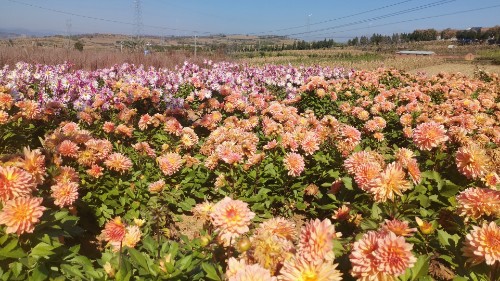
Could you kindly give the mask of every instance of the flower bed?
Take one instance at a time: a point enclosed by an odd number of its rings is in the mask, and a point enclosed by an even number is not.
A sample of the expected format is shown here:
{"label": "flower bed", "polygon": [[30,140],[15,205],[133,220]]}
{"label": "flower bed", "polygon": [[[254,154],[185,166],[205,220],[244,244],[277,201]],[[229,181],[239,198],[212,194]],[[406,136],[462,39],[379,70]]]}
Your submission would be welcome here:
{"label": "flower bed", "polygon": [[53,66],[19,63],[0,71],[0,280],[43,280],[47,279],[94,280],[347,280],[416,280],[420,278],[447,280],[494,280],[500,276],[500,147],[500,78],[484,73],[475,79],[446,74],[430,77],[383,69],[369,72],[315,67],[267,66],[259,68],[227,63],[207,62],[200,66],[187,63],[173,70],[138,67],[126,64],[91,72],[71,69],[69,64]]}

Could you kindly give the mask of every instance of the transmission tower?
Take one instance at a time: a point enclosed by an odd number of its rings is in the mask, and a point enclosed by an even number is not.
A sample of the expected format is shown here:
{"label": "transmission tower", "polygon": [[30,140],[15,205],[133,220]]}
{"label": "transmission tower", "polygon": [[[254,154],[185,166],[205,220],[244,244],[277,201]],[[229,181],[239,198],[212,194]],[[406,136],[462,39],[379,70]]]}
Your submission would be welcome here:
{"label": "transmission tower", "polygon": [[135,19],[136,33],[137,39],[140,39],[142,31],[143,26],[142,19],[142,9],[141,0],[134,0]]}

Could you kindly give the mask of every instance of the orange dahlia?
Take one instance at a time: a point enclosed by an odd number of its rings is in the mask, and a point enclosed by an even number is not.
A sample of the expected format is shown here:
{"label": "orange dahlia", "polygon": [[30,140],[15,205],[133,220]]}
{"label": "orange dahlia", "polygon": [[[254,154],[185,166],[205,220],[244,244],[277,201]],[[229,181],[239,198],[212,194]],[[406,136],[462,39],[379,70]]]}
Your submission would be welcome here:
{"label": "orange dahlia", "polygon": [[239,200],[234,200],[226,196],[224,199],[215,204],[215,205],[210,216],[212,223],[216,228],[219,234],[219,238],[223,243],[226,246],[234,244],[235,238],[249,231],[249,227],[248,226],[255,215],[248,207],[247,203],[245,203]]}
{"label": "orange dahlia", "polygon": [[304,159],[303,158],[300,154],[296,153],[288,153],[283,160],[284,162],[285,167],[288,171],[288,175],[294,176],[295,177],[300,175],[303,171],[305,167]]}
{"label": "orange dahlia", "polygon": [[165,183],[163,179],[161,179],[159,180],[149,184],[148,189],[148,191],[153,193],[157,193],[161,192],[164,188],[165,187]]}
{"label": "orange dahlia", "polygon": [[469,179],[473,178],[474,179],[480,178],[484,176],[488,173],[488,169],[490,164],[490,158],[487,156],[485,151],[477,145],[473,144],[468,145],[458,149],[455,159],[457,166],[458,170]]}
{"label": "orange dahlia", "polygon": [[65,182],[59,182],[51,187],[52,192],[51,197],[55,199],[54,204],[60,207],[71,206],[78,198],[78,183],[72,182],[63,183]]}
{"label": "orange dahlia", "polygon": [[103,231],[101,235],[103,239],[104,240],[108,242],[120,242],[124,239],[126,232],[126,225],[122,222],[121,217],[117,217],[112,220],[107,222]]}
{"label": "orange dahlia", "polygon": [[460,215],[469,218],[479,219],[483,215],[500,217],[500,191],[495,190],[486,188],[468,188],[456,196],[457,202],[457,209]]}
{"label": "orange dahlia", "polygon": [[107,160],[104,163],[107,167],[118,172],[122,173],[131,169],[133,165],[131,160],[127,157],[120,153],[114,153],[110,155],[109,155]]}
{"label": "orange dahlia", "polygon": [[265,221],[259,225],[259,226],[256,230],[256,234],[264,232],[268,232],[279,237],[292,241],[295,240],[296,234],[295,228],[295,224],[291,221],[281,217],[276,217]]}
{"label": "orange dahlia", "polygon": [[468,234],[466,236],[466,240],[462,249],[469,262],[473,264],[478,264],[486,260],[486,265],[493,265],[496,261],[496,263],[500,262],[500,227],[494,222],[490,222],[488,225],[485,221],[481,227],[473,226],[473,230]]}
{"label": "orange dahlia", "polygon": [[440,145],[448,140],[444,126],[435,122],[425,122],[427,123],[422,123],[417,126],[413,132],[413,140],[416,146],[421,150],[430,150]]}
{"label": "orange dahlia", "polygon": [[415,228],[409,228],[408,222],[406,221],[401,221],[397,219],[389,220],[386,219],[382,227],[382,229],[384,229],[390,231],[399,236],[412,236],[415,231],[416,233],[417,229]]}
{"label": "orange dahlia", "polygon": [[16,233],[20,235],[24,233],[32,233],[36,223],[38,223],[40,218],[43,214],[43,212],[46,208],[41,205],[43,198],[21,197],[16,198],[5,202],[4,206],[0,213],[0,224],[7,225],[6,233]]}
{"label": "orange dahlia", "polygon": [[333,248],[333,240],[341,236],[341,233],[335,232],[335,228],[329,219],[322,220],[316,219],[312,220],[302,227],[300,238],[298,253],[300,257],[312,263],[320,263],[325,260],[328,261],[333,261],[334,257]]}
{"label": "orange dahlia", "polygon": [[278,280],[285,281],[309,280],[320,281],[338,281],[342,280],[342,275],[340,271],[336,269],[338,264],[333,264],[330,262],[313,263],[301,258],[293,257],[286,261],[280,271],[280,275],[278,276]]}
{"label": "orange dahlia", "polygon": [[5,167],[0,166],[0,201],[5,201],[19,197],[29,196],[34,189],[35,189],[36,185],[31,174],[20,168],[11,166]]}
{"label": "orange dahlia", "polygon": [[388,200],[394,201],[396,194],[401,196],[403,192],[411,188],[411,183],[407,180],[405,178],[406,175],[399,165],[395,163],[390,163],[386,168],[376,179],[370,181],[369,188],[370,193],[374,194],[374,199],[378,202],[384,202]]}
{"label": "orange dahlia", "polygon": [[55,181],[60,183],[77,182],[79,181],[79,176],[75,169],[72,167],[66,166],[63,166],[59,167],[59,174],[53,178]]}
{"label": "orange dahlia", "polygon": [[30,173],[33,177],[36,183],[38,184],[42,183],[44,178],[46,174],[45,161],[45,157],[39,149],[32,150],[28,147],[23,148],[24,159],[19,161],[20,167]]}
{"label": "orange dahlia", "polygon": [[177,172],[181,167],[183,163],[182,157],[179,154],[175,153],[167,153],[157,158],[157,161],[160,167],[160,168],[165,175],[170,176]]}

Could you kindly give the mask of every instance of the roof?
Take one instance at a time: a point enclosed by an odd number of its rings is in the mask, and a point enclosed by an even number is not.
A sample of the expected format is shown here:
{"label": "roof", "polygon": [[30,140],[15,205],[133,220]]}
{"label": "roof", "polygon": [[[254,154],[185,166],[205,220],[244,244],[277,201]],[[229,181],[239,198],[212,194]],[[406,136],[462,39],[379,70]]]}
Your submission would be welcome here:
{"label": "roof", "polygon": [[398,51],[397,54],[412,55],[433,55],[436,53],[432,51]]}

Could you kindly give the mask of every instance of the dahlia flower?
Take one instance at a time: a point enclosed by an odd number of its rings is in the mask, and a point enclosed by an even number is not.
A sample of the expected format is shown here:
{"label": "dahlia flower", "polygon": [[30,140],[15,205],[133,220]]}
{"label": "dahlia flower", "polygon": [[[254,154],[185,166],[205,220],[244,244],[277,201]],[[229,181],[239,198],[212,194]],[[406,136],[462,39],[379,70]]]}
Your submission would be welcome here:
{"label": "dahlia flower", "polygon": [[303,158],[300,154],[296,153],[288,153],[283,160],[284,162],[285,167],[288,171],[288,175],[290,175],[296,177],[300,175],[303,171],[305,167],[304,159]]}
{"label": "dahlia flower", "polygon": [[226,197],[214,205],[212,212],[210,216],[212,223],[216,228],[219,234],[220,239],[225,246],[232,245],[237,237],[249,231],[249,227],[248,226],[255,215],[248,207],[247,203],[245,203],[239,200],[234,200],[228,197]]}
{"label": "dahlia flower", "polygon": [[472,264],[478,264],[485,261],[488,266],[500,262],[500,227],[494,222],[486,223],[485,221],[482,226],[473,226],[473,230],[467,235],[462,250],[464,254]]}
{"label": "dahlia flower", "polygon": [[365,234],[357,241],[353,244],[353,249],[349,257],[352,265],[351,274],[359,280],[393,280],[398,276],[402,274],[409,268],[413,267],[416,259],[411,252],[413,246],[405,242],[404,236],[397,236],[393,232],[377,231],[379,232],[371,231]]}
{"label": "dahlia flower", "polygon": [[466,176],[467,178],[471,179],[476,179],[485,176],[488,172],[490,162],[490,158],[486,155],[485,151],[478,146],[479,145],[471,144],[470,145],[459,148],[456,155],[455,159],[459,172]]}
{"label": "dahlia flower", "polygon": [[340,271],[336,269],[338,265],[330,262],[313,263],[301,258],[293,257],[286,261],[280,271],[280,275],[278,275],[278,280],[283,281],[311,280],[320,281],[342,281],[342,275]]}
{"label": "dahlia flower", "polygon": [[75,158],[78,156],[78,152],[79,148],[77,144],[69,140],[64,140],[58,145],[57,150],[58,153],[63,156]]}
{"label": "dahlia flower", "polygon": [[120,153],[114,153],[110,155],[109,155],[107,159],[104,163],[107,167],[118,172],[122,173],[131,169],[133,165],[131,159],[126,156]]}
{"label": "dahlia flower", "polygon": [[291,241],[267,231],[260,231],[251,237],[251,250],[246,254],[249,258],[275,274],[279,267],[291,254],[294,250],[294,245]]}
{"label": "dahlia flower", "polygon": [[378,202],[384,202],[388,200],[394,201],[396,194],[401,196],[403,192],[411,188],[411,183],[405,179],[405,174],[401,167],[395,163],[390,163],[386,168],[376,179],[370,181],[368,189],[370,193],[374,194],[374,199]]}
{"label": "dahlia flower", "polygon": [[334,257],[333,248],[333,240],[341,236],[341,233],[335,232],[335,228],[329,219],[322,220],[317,219],[308,222],[302,229],[300,236],[298,251],[298,255],[302,258],[312,263],[320,263],[324,260],[329,261],[333,261]]}
{"label": "dahlia flower", "polygon": [[228,281],[277,281],[276,277],[272,277],[269,271],[269,270],[266,269],[257,264],[252,264],[254,265],[247,265],[245,266],[234,275],[229,278],[228,277]]}
{"label": "dahlia flower", "polygon": [[150,183],[148,187],[148,191],[152,193],[157,193],[161,192],[164,188],[165,187],[165,183],[163,179],[160,179],[160,180]]}
{"label": "dahlia flower", "polygon": [[51,187],[51,197],[54,198],[54,204],[60,207],[71,206],[78,198],[78,183],[72,182],[59,182]]}
{"label": "dahlia flower", "polygon": [[36,186],[36,184],[31,174],[24,170],[17,167],[8,166],[4,167],[0,166],[0,201],[5,201],[19,197],[29,196]]}
{"label": "dahlia flower", "polygon": [[382,229],[384,229],[390,231],[399,236],[412,236],[415,231],[416,233],[417,229],[415,228],[409,228],[408,222],[406,221],[401,221],[397,219],[389,220],[386,219],[382,227]]}
{"label": "dahlia flower", "polygon": [[40,150],[41,149],[36,149],[32,150],[28,147],[23,148],[24,159],[19,161],[20,167],[30,173],[37,184],[41,184],[43,181],[46,174],[45,161],[45,157]]}
{"label": "dahlia flower", "polygon": [[467,218],[471,218],[478,219],[483,215],[500,217],[500,191],[484,188],[467,188],[467,189],[459,193],[456,198],[457,202],[457,210],[461,216],[465,216]]}
{"label": "dahlia flower", "polygon": [[121,217],[116,217],[112,220],[108,221],[105,225],[105,227],[101,235],[104,241],[111,242],[121,242],[125,236],[126,232],[126,225],[122,222]]}
{"label": "dahlia flower", "polygon": [[182,158],[179,154],[175,153],[167,153],[157,158],[157,161],[160,167],[160,168],[165,175],[170,176],[177,172],[181,167],[183,163]]}
{"label": "dahlia flower", "polygon": [[284,218],[279,217],[275,217],[261,223],[256,230],[256,234],[267,232],[277,236],[291,241],[295,240],[296,235],[295,224],[291,221]]}
{"label": "dahlia flower", "polygon": [[413,132],[413,140],[416,146],[421,150],[426,150],[430,151],[433,148],[437,147],[448,140],[448,136],[446,135],[446,131],[443,125],[433,122],[425,122],[427,123],[422,123],[417,126]]}
{"label": "dahlia flower", "polygon": [[43,198],[22,197],[18,197],[5,202],[3,208],[0,212],[0,224],[7,225],[6,233],[15,233],[18,235],[25,233],[32,233],[36,224],[38,223],[40,218],[43,214],[43,212],[46,208],[41,205]]}

